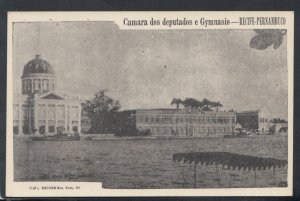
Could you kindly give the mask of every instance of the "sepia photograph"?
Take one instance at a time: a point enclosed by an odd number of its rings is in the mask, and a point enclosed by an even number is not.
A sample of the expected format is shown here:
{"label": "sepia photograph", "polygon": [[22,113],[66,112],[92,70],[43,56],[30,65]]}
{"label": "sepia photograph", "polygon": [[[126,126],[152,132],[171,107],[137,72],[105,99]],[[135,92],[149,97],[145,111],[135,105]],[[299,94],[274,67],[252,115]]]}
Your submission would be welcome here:
{"label": "sepia photograph", "polygon": [[[290,33],[288,29],[122,29],[113,21],[53,21],[16,22],[12,23],[12,44],[13,136],[13,182],[100,182],[103,189],[214,189],[247,188],[285,188],[292,185],[288,179],[288,169],[289,126],[289,101],[288,47],[287,38]],[[168,23],[186,23],[186,18],[172,21]]]}

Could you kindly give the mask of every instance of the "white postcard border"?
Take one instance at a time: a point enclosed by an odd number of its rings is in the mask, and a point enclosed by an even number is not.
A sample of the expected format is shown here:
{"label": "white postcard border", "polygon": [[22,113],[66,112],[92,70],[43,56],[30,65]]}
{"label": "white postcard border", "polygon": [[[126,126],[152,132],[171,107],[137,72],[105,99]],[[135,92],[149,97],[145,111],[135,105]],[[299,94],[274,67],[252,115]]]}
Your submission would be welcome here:
{"label": "white postcard border", "polygon": [[[293,70],[294,62],[294,13],[291,11],[268,11],[252,12],[227,11],[225,12],[9,12],[8,15],[7,66],[7,125],[6,172],[6,197],[70,197],[109,196],[113,197],[128,196],[291,196],[293,187],[293,109],[294,75]],[[167,17],[172,18],[182,17],[186,16],[193,19],[201,17],[212,18],[219,18],[238,19],[239,16],[285,16],[288,22],[283,26],[240,26],[236,24],[225,26],[197,27],[201,29],[254,29],[265,28],[288,29],[287,36],[288,60],[288,127],[288,187],[272,188],[241,188],[199,189],[106,189],[102,188],[101,183],[89,182],[14,182],[13,171],[13,121],[13,93],[12,46],[13,40],[12,35],[13,33],[12,26],[14,22],[61,21],[115,21],[121,29],[149,29],[149,27],[127,27],[121,22],[125,17],[133,19],[148,18],[154,17],[159,18]],[[30,186],[40,187],[44,185],[79,186],[79,190],[58,190],[36,191],[29,190]],[[177,29],[195,29],[196,27],[175,27]],[[168,29],[168,27],[154,27],[154,29]]]}

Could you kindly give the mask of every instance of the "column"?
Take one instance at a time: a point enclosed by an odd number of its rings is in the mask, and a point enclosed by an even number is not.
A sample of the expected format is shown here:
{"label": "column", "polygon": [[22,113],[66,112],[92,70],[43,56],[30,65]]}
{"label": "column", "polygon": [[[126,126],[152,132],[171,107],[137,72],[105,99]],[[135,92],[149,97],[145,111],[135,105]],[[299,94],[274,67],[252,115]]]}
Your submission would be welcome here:
{"label": "column", "polygon": [[28,130],[29,134],[32,134],[32,129],[31,114],[31,106],[28,102],[28,109],[27,107],[28,117],[27,115],[28,119],[29,129]]}
{"label": "column", "polygon": [[43,92],[42,83],[42,79],[40,79],[40,92]]}
{"label": "column", "polygon": [[48,135],[49,131],[48,127],[49,129],[48,124],[48,106],[50,105],[46,104],[45,103],[46,115],[45,114],[46,118],[45,116],[46,122],[46,126],[45,133],[47,133]]}
{"label": "column", "polygon": [[34,93],[34,79],[31,79],[31,93]]}
{"label": "column", "polygon": [[19,123],[19,135],[24,135],[22,128],[23,120],[22,116],[23,118],[23,113],[22,104],[20,104],[18,105],[19,109],[19,119],[18,117]]}
{"label": "column", "polygon": [[55,123],[55,130],[57,134],[57,127],[58,117],[57,113],[58,115],[58,105],[56,102],[55,107],[55,115],[54,119]]}
{"label": "column", "polygon": [[[33,107],[34,113],[34,129],[37,129],[38,130],[38,121],[39,123],[38,114],[38,104],[36,103],[34,103],[34,109]],[[38,131],[36,132],[38,133]]]}
{"label": "column", "polygon": [[34,79],[35,85],[35,86],[34,90],[37,91],[38,91],[38,79]]}

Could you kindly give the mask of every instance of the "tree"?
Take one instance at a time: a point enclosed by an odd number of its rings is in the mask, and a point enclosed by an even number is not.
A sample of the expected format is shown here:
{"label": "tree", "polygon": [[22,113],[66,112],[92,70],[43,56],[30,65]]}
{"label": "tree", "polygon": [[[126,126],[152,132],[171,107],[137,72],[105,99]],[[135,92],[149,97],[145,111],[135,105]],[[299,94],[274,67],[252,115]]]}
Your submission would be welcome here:
{"label": "tree", "polygon": [[202,107],[200,108],[204,111],[213,111],[215,109],[216,111],[220,110],[218,109],[224,106],[218,101],[218,102],[211,101],[206,98],[204,98],[202,102]]}
{"label": "tree", "polygon": [[189,107],[193,108],[198,109],[202,107],[202,103],[198,100],[193,98],[187,98],[183,101],[182,105],[183,103],[184,107],[187,107],[185,108]]}
{"label": "tree", "polygon": [[90,132],[103,133],[111,132],[113,131],[117,113],[120,108],[120,106],[119,102],[114,100],[105,94],[108,90],[99,90],[95,95],[94,97],[90,99],[85,101],[82,105],[84,111],[87,115],[88,117],[91,121],[91,127]]}
{"label": "tree", "polygon": [[278,118],[275,118],[269,121],[272,123],[288,123],[286,120]]}
{"label": "tree", "polygon": [[218,112],[220,110],[218,109],[224,106],[218,101],[219,102],[214,102],[214,107],[215,107]]}
{"label": "tree", "polygon": [[179,98],[180,99],[174,98],[173,97],[173,101],[172,99],[171,105],[175,104],[178,111],[179,108],[179,105],[182,104],[182,100]]}
{"label": "tree", "polygon": [[203,104],[201,109],[204,111],[213,111],[213,109],[212,109],[214,105],[211,101],[205,98],[204,98],[202,102]]}
{"label": "tree", "polygon": [[223,106],[219,101],[217,102],[211,101],[206,98],[205,98],[201,101],[198,100],[193,98],[186,98],[182,103],[186,108],[189,107],[202,110],[203,111],[213,111],[215,108],[217,112],[221,106],[222,108]]}

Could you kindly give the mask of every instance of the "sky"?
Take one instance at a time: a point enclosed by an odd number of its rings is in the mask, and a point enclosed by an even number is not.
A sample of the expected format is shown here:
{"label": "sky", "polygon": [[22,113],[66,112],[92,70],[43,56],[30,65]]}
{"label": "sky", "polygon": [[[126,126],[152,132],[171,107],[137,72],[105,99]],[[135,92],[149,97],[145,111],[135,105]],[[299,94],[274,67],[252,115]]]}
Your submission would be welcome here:
{"label": "sky", "polygon": [[13,53],[14,93],[21,93],[21,78],[24,66],[38,54],[39,54],[53,66],[56,78],[56,92],[63,94],[69,94],[79,96],[84,99],[93,97],[96,91],[104,89],[109,90],[108,95],[121,103],[121,110],[148,108],[176,108],[170,104],[174,97],[184,99],[188,97],[201,100],[207,98],[213,101],[219,101],[224,105],[223,110],[233,109],[239,111],[260,109],[267,118],[279,117],[287,119],[288,110],[287,55],[286,35],[281,46],[277,49],[256,50],[249,47],[249,42],[256,33],[252,30],[120,30],[117,25],[112,22],[23,22],[14,24],[13,31]]}

